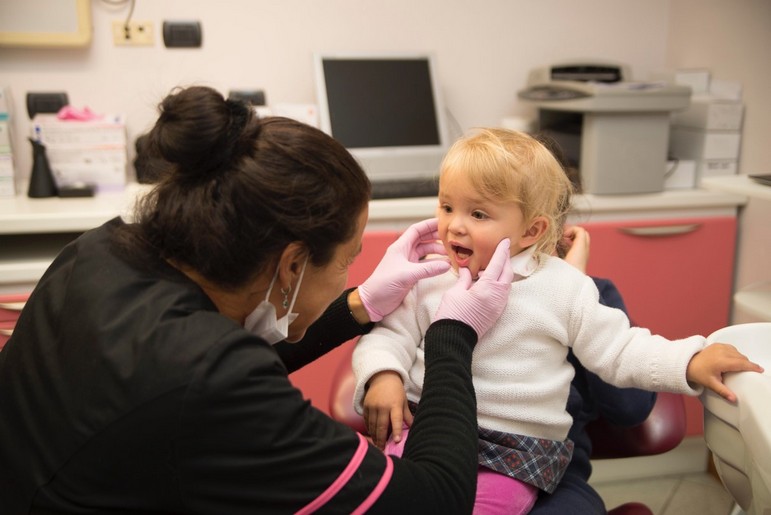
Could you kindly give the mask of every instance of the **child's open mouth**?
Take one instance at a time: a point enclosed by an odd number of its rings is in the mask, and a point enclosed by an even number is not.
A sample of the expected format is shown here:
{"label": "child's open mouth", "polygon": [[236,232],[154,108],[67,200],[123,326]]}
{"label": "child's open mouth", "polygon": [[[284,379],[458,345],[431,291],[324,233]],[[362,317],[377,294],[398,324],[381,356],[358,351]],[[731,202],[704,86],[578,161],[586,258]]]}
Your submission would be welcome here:
{"label": "child's open mouth", "polygon": [[452,249],[455,255],[455,261],[459,267],[467,267],[473,254],[472,250],[459,245],[453,244]]}

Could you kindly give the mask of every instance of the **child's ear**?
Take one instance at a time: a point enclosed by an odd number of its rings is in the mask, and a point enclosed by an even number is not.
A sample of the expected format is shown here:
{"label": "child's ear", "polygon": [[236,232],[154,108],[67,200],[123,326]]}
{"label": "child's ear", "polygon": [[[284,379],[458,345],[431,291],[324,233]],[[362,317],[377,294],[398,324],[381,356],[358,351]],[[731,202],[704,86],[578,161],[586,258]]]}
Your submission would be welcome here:
{"label": "child's ear", "polygon": [[537,217],[533,219],[523,235],[520,244],[524,247],[528,247],[538,242],[545,234],[548,228],[549,222],[545,217]]}

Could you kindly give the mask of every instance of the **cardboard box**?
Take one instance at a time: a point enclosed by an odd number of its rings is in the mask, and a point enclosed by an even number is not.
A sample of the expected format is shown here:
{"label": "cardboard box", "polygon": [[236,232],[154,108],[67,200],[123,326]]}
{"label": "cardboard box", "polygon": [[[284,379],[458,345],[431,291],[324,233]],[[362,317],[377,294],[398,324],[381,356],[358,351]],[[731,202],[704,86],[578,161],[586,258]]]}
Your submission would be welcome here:
{"label": "cardboard box", "polygon": [[707,160],[737,160],[739,156],[741,137],[741,133],[737,131],[715,131],[676,126],[672,126],[670,131],[669,152],[671,156],[680,159],[688,159],[700,161]]}
{"label": "cardboard box", "polygon": [[696,185],[696,162],[692,160],[677,160],[675,161],[668,161],[664,184],[664,190],[694,189]]}
{"label": "cardboard box", "polygon": [[673,124],[677,126],[710,130],[741,131],[744,109],[744,105],[739,102],[708,97],[701,98],[693,98],[689,107],[685,110],[673,112],[671,118]]}

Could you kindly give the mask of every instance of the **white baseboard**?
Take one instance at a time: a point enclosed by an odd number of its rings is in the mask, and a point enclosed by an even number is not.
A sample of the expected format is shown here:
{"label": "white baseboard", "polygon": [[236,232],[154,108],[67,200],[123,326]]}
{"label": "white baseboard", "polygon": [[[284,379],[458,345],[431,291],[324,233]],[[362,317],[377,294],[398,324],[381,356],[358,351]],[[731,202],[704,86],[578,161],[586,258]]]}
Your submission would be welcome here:
{"label": "white baseboard", "polygon": [[709,453],[703,435],[686,437],[678,447],[664,454],[643,457],[600,460],[592,460],[593,471],[589,483],[595,484],[674,475],[707,472]]}

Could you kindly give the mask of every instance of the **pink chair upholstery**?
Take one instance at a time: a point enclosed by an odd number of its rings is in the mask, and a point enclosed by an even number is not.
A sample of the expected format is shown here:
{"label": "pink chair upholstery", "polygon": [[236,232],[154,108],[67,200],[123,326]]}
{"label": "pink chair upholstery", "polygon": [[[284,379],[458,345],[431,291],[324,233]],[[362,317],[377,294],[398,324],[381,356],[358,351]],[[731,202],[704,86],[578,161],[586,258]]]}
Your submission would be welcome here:
{"label": "pink chair upholstery", "polygon": [[[636,427],[624,427],[614,426],[601,419],[590,423],[587,427],[593,446],[592,458],[605,459],[653,455],[669,451],[678,445],[685,435],[686,427],[685,407],[681,396],[667,393],[659,393],[654,408],[646,421]],[[348,356],[343,358],[333,376],[329,404],[329,413],[332,418],[347,425],[360,433],[367,435],[367,431],[362,417],[355,412],[352,401],[355,387],[355,378],[351,368],[350,354],[354,346],[349,346]],[[609,515],[653,515],[652,511],[642,503],[630,502],[609,510]]]}

